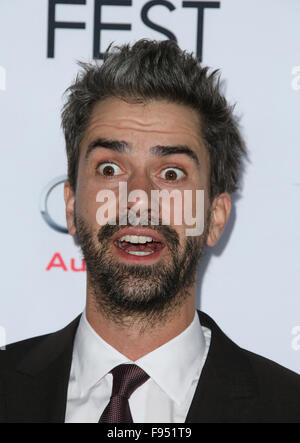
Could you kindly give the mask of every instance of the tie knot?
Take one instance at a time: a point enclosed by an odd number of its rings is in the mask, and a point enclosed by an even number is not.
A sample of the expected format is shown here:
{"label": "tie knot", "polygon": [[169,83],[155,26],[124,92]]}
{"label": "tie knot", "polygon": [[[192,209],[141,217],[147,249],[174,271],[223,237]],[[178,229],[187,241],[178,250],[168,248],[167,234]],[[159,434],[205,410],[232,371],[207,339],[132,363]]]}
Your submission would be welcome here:
{"label": "tie knot", "polygon": [[121,364],[110,371],[113,376],[113,382],[112,397],[117,396],[121,396],[129,399],[132,394],[135,390],[149,379],[149,375],[143,370],[136,365],[132,364]]}

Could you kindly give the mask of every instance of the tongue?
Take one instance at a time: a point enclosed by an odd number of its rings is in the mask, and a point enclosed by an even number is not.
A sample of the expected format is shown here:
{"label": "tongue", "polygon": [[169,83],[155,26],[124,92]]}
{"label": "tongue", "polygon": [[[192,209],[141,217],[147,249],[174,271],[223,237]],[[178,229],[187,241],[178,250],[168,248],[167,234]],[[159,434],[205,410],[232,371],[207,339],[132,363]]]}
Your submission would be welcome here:
{"label": "tongue", "polygon": [[154,242],[142,244],[135,244],[128,242],[122,242],[122,248],[123,248],[129,251],[138,251],[151,252],[155,251],[160,248],[161,243],[159,242]]}

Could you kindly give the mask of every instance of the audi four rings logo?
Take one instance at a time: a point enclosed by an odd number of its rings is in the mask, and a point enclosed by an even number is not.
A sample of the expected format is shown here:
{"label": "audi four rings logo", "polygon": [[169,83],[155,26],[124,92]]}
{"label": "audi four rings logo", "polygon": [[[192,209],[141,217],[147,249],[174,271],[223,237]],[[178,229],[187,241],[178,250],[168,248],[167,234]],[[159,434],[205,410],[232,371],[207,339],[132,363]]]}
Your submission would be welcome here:
{"label": "audi four rings logo", "polygon": [[43,218],[48,225],[53,229],[59,232],[66,234],[68,233],[67,227],[61,225],[54,220],[49,212],[48,203],[50,195],[55,188],[65,182],[68,177],[64,175],[54,179],[46,186],[42,192],[40,200],[40,212]]}

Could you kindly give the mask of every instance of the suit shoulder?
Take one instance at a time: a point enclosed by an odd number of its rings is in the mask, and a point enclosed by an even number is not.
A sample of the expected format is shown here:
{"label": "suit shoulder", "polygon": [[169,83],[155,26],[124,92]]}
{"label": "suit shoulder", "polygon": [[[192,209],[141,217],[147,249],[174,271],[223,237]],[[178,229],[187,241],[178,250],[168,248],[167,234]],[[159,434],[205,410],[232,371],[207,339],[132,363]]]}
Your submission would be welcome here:
{"label": "suit shoulder", "polygon": [[291,386],[299,393],[300,385],[300,375],[292,371],[269,359],[242,348],[228,337],[219,327],[214,321],[214,320],[205,313],[198,311],[201,324],[212,330],[213,336],[215,336],[214,344],[216,352],[214,352],[222,357],[215,356],[219,362],[226,361],[231,371],[237,370],[239,366],[243,367],[243,372],[248,367],[252,373],[262,386],[269,386],[274,384],[279,387],[277,388]]}
{"label": "suit shoulder", "polygon": [[232,419],[241,419],[245,421],[272,423],[278,422],[299,423],[300,417],[300,375],[266,358],[244,349],[230,339],[208,315],[199,311],[200,323],[212,330],[212,340],[208,358],[210,373],[215,371],[216,377],[220,384],[219,389],[227,390],[227,398],[238,398],[240,402],[244,399],[249,399],[249,405],[247,413],[241,410],[232,411],[227,408],[226,413]]}
{"label": "suit shoulder", "polygon": [[283,379],[299,385],[300,388],[300,375],[293,371],[267,358],[257,354],[244,349],[241,349],[243,353],[247,356],[254,370],[263,377],[271,377],[275,379],[279,378],[283,378]]}
{"label": "suit shoulder", "polygon": [[0,352],[0,371],[1,371],[13,366],[25,357],[33,348],[39,344],[45,339],[54,333],[50,333],[23,340],[7,345],[5,349]]}
{"label": "suit shoulder", "polygon": [[259,387],[259,391],[266,394],[270,398],[283,401],[286,399],[289,405],[292,402],[298,405],[300,414],[300,375],[288,369],[273,361],[249,351],[242,349],[243,354],[247,357],[249,363],[255,376]]}
{"label": "suit shoulder", "polygon": [[21,341],[8,345],[5,350],[0,352],[0,371],[3,375],[4,372],[8,373],[14,369],[19,368],[20,363],[30,367],[30,372],[41,369],[42,364],[50,360],[61,353],[70,345],[72,345],[81,315],[78,316],[78,317],[62,329],[57,331]]}
{"label": "suit shoulder", "polygon": [[44,334],[42,335],[26,339],[16,342],[10,344],[6,346],[6,351],[17,352],[22,352],[22,350],[27,351],[31,349],[34,346],[39,343],[45,338],[53,334],[54,334],[54,332],[52,333]]}

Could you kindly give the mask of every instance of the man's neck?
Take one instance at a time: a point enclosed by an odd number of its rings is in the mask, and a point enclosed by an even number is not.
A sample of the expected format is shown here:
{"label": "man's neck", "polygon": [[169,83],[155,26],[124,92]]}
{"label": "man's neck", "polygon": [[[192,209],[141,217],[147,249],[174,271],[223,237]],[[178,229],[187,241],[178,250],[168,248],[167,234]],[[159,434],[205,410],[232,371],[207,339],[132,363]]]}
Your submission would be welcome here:
{"label": "man's neck", "polygon": [[131,321],[128,317],[123,325],[115,322],[102,313],[95,305],[93,298],[87,294],[86,316],[89,323],[94,330],[100,337],[130,360],[135,361],[166,343],[174,338],[184,331],[193,321],[195,313],[195,297],[193,292],[178,309],[170,312],[165,318],[163,322],[158,322],[149,328],[145,323],[143,326],[143,321],[139,322],[135,320]]}

